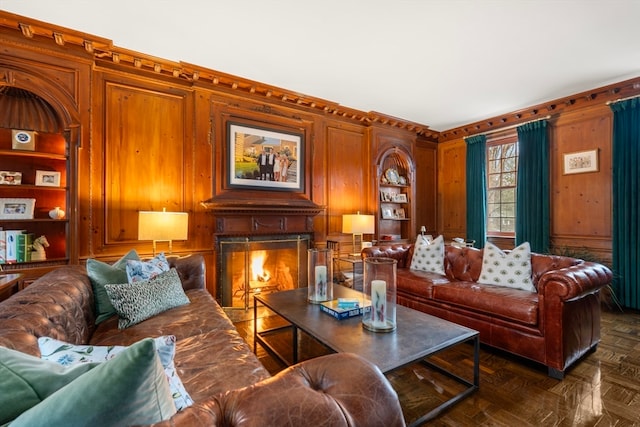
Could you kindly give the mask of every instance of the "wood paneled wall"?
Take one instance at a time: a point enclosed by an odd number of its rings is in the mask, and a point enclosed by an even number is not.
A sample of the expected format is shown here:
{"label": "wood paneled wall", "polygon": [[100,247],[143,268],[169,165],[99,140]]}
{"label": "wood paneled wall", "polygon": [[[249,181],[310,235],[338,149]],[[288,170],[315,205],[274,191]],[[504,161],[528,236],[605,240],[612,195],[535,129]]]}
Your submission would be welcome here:
{"label": "wood paneled wall", "polygon": [[[606,102],[602,102],[556,115],[549,120],[550,144],[550,172],[551,242],[553,250],[582,252],[587,251],[600,259],[610,260],[612,243],[612,201],[611,196],[612,176],[611,157],[612,135],[612,114]],[[440,229],[447,238],[465,237],[466,219],[465,163],[466,147],[463,138],[438,144],[439,167],[438,208]],[[563,154],[598,149],[599,170],[595,172],[565,175],[563,171]],[[499,239],[499,246],[512,249],[514,241]]]}
{"label": "wood paneled wall", "polygon": [[[151,253],[151,243],[137,241],[137,210],[162,209],[190,212],[189,240],[174,243],[175,253],[203,253],[214,271],[212,216],[200,203],[213,197],[240,197],[225,186],[225,123],[231,118],[241,118],[258,123],[302,130],[308,150],[304,192],[298,194],[282,192],[265,195],[265,199],[312,201],[323,209],[314,219],[314,239],[320,244],[329,238],[350,242],[350,236],[341,234],[341,215],[357,211],[377,214],[377,182],[380,172],[375,164],[381,152],[397,145],[413,157],[415,168],[411,191],[412,209],[409,236],[424,224],[430,234],[444,234],[446,238],[465,237],[466,221],[465,166],[466,147],[462,136],[551,114],[551,215],[552,241],[555,246],[583,247],[606,256],[611,254],[611,113],[605,101],[640,93],[640,79],[617,86],[611,86],[444,132],[432,131],[426,126],[372,112],[364,112],[227,74],[187,64],[168,61],[113,46],[112,41],[1,12],[0,35],[4,38],[0,58],[3,83],[13,84],[26,71],[32,75],[30,84],[44,88],[42,95],[68,113],[67,122],[79,129],[77,163],[69,176],[71,192],[71,262],[80,262],[89,257],[113,260],[135,246],[144,255]],[[598,148],[600,166],[598,172],[564,176],[561,165],[564,153]],[[64,87],[69,94],[50,89],[40,80],[50,78],[52,87]]]}

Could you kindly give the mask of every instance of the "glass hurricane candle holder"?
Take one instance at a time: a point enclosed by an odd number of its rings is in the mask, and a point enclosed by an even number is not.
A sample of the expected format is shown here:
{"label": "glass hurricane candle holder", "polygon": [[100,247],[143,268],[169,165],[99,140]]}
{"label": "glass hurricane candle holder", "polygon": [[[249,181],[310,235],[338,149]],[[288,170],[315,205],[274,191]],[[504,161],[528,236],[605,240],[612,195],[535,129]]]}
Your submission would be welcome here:
{"label": "glass hurricane candle holder", "polygon": [[333,265],[332,261],[333,255],[333,250],[324,248],[320,249],[308,249],[308,301],[312,303],[320,303],[333,300]]}
{"label": "glass hurricane candle holder", "polygon": [[391,258],[377,257],[369,257],[364,260],[363,279],[363,302],[364,312],[362,318],[362,323],[364,328],[375,332],[389,332],[396,329],[396,291],[397,261]]}

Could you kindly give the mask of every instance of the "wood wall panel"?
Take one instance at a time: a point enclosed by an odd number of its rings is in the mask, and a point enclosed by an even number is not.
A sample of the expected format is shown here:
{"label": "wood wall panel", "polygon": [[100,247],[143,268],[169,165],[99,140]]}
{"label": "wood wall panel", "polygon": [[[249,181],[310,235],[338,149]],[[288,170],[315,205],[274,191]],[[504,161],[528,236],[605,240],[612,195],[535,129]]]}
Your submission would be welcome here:
{"label": "wood wall panel", "polygon": [[430,235],[437,232],[437,208],[436,204],[437,184],[437,144],[432,142],[424,141],[418,141],[415,148],[414,153],[416,173],[415,192],[415,197],[416,215],[414,223],[418,229],[424,225]]}
{"label": "wood wall panel", "polygon": [[106,140],[104,158],[106,203],[105,208],[106,223],[105,244],[137,240],[137,212],[141,210],[152,210],[185,211],[184,197],[185,167],[185,148],[189,148],[184,139],[184,123],[180,118],[185,118],[184,101],[182,97],[109,83],[106,89]]}
{"label": "wood wall panel", "polygon": [[364,128],[359,129],[355,127],[343,128],[336,126],[329,126],[326,131],[326,151],[325,156],[329,159],[325,176],[327,192],[327,209],[328,225],[327,234],[333,238],[341,238],[342,228],[342,215],[359,212],[363,214],[371,214],[367,195],[370,189],[369,180],[369,159]]}
{"label": "wood wall panel", "polygon": [[[560,117],[552,127],[551,150],[551,233],[554,246],[589,247],[596,251],[611,251],[612,223],[612,166],[611,162],[612,140],[612,115],[608,106],[603,105]],[[598,149],[599,170],[595,172],[564,175],[563,170],[563,154]]]}
{"label": "wood wall panel", "polygon": [[456,140],[438,145],[438,230],[437,234],[443,234],[445,239],[449,240],[455,237],[466,237],[466,146],[463,140]]}

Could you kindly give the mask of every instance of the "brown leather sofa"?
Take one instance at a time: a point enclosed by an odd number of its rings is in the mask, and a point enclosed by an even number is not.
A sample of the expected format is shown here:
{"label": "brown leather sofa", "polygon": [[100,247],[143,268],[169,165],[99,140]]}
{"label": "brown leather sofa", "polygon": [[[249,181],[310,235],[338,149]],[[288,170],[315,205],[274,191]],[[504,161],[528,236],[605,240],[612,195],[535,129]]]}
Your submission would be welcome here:
{"label": "brown leather sofa", "polygon": [[549,376],[562,379],[567,368],[587,353],[594,350],[600,341],[600,289],[612,281],[612,272],[603,265],[563,256],[532,254],[533,282],[537,292],[481,284],[477,283],[482,269],[483,249],[445,246],[444,266],[446,275],[409,269],[413,252],[413,243],[365,248],[362,253],[363,258],[375,256],[395,258],[398,262],[397,285],[397,303],[477,330],[482,343],[540,363],[547,367]]}
{"label": "brown leather sofa", "polygon": [[397,395],[377,367],[354,354],[334,354],[309,360],[290,367],[272,377],[255,356],[224,312],[205,288],[205,268],[202,256],[192,255],[184,258],[169,257],[170,266],[177,268],[190,304],[172,309],[124,330],[118,330],[116,315],[95,327],[94,298],[91,284],[83,266],[67,266],[48,273],[23,290],[0,304],[0,345],[40,357],[37,337],[48,336],[74,344],[115,345],[130,345],[144,338],[171,334],[177,337],[175,364],[183,384],[195,403],[158,425],[169,426],[297,426],[320,425],[343,426],[401,426],[405,424]]}

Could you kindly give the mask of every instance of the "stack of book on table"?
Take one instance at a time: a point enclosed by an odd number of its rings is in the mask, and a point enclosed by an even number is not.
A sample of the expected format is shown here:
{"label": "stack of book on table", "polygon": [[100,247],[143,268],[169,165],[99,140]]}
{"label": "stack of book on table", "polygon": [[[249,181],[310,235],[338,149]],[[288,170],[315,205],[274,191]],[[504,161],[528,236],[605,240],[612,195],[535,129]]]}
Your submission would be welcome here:
{"label": "stack of book on table", "polygon": [[320,303],[320,310],[334,317],[339,320],[362,315],[364,307],[361,300],[356,298],[338,298],[338,299]]}

